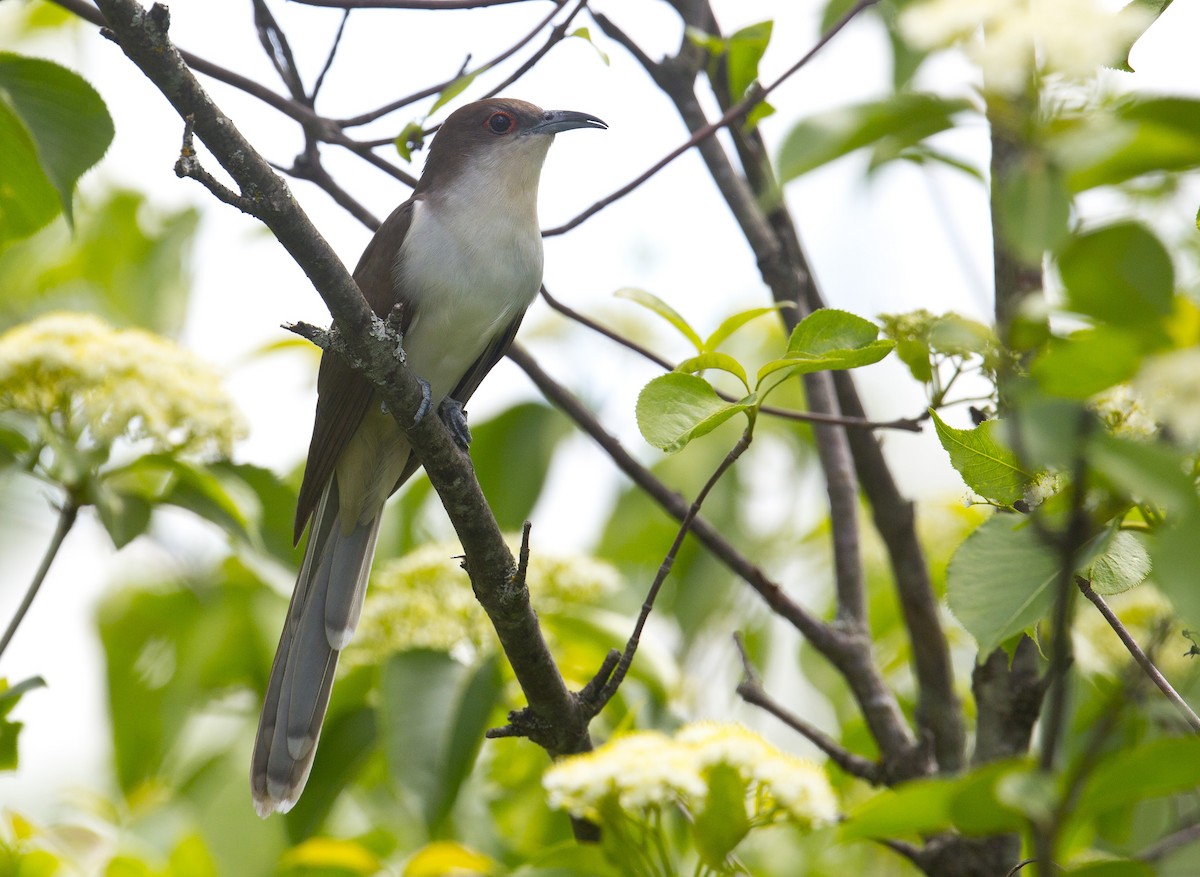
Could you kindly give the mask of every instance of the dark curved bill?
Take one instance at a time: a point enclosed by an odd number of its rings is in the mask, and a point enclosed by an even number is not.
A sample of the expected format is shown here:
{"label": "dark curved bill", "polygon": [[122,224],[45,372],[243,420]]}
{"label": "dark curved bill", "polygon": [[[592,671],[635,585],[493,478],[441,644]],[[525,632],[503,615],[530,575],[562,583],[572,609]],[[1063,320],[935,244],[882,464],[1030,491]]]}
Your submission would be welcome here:
{"label": "dark curved bill", "polygon": [[573,111],[554,110],[544,112],[541,121],[526,130],[528,134],[553,134],[572,129],[584,128],[607,129],[608,125],[598,118],[589,114]]}

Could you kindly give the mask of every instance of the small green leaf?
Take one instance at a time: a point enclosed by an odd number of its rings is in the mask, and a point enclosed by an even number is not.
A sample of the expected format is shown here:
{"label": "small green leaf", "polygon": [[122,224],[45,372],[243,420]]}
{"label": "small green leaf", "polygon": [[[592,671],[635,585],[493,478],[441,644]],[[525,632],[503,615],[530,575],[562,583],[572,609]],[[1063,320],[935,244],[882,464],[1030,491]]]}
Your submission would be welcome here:
{"label": "small green leaf", "polygon": [[842,370],[870,365],[881,360],[894,349],[895,343],[889,339],[875,341],[864,347],[850,350],[832,351],[824,354],[812,355],[796,352],[792,353],[786,358],[765,363],[758,371],[756,390],[762,392],[762,382],[765,377],[787,370],[779,379],[826,370]]}
{"label": "small green leaf", "polygon": [[787,348],[789,354],[796,353],[820,355],[835,351],[850,350],[867,346],[878,338],[879,330],[874,323],[849,312],[828,308],[823,308],[813,312],[798,323],[790,336]]}
{"label": "small green leaf", "polygon": [[777,313],[782,307],[794,307],[789,303],[782,303],[774,306],[754,308],[734,314],[722,321],[716,330],[710,334],[703,344],[703,349],[707,351],[714,351],[728,338],[745,325],[761,316],[772,313]]}
{"label": "small green leaf", "polygon": [[753,407],[746,402],[730,403],[720,398],[708,382],[694,375],[673,372],[654,379],[641,390],[637,403],[636,413],[639,429],[647,442],[669,453],[676,453],[692,440],[706,434],[737,414]]}
{"label": "small green leaf", "polygon": [[72,218],[72,195],[78,178],[102,158],[113,138],[114,130],[112,120],[100,95],[82,77],[53,62],[0,51],[0,144],[19,147],[15,154],[3,149],[5,161],[0,163],[0,240],[35,230],[41,223],[29,227],[28,222],[37,218],[26,215],[24,220],[13,221],[24,208],[16,203],[22,189],[33,183],[15,178],[18,173],[29,172],[27,148],[33,147],[38,171],[53,187],[69,222]]}
{"label": "small green leaf", "polygon": [[682,316],[663,300],[645,290],[633,288],[623,288],[614,293],[617,297],[626,299],[642,305],[666,320],[684,335],[691,342],[698,352],[704,352],[705,346],[695,331]]}
{"label": "small green leaf", "polygon": [[1174,273],[1170,256],[1159,238],[1141,223],[1123,221],[1074,236],[1058,257],[1058,266],[1067,294],[1067,305],[1071,310],[1120,327],[1156,321],[1170,314],[1173,306]]}
{"label": "small green leaf", "polygon": [[430,109],[430,115],[452,100],[470,86],[478,75],[488,69],[487,64],[477,69],[460,75],[444,88]]}
{"label": "small green leaf", "polygon": [[147,530],[150,522],[152,506],[146,499],[135,493],[123,492],[101,485],[92,498],[99,518],[112,541],[115,548],[120,549]]}
{"label": "small green leaf", "polygon": [[854,840],[870,838],[893,838],[900,836],[935,833],[950,826],[950,804],[956,791],[955,780],[927,779],[898,784],[893,790],[883,791],[851,810],[839,829],[839,837],[843,840]]}
{"label": "small green leaf", "polygon": [[1149,576],[1152,566],[1149,554],[1138,538],[1132,533],[1125,531],[1117,531],[1112,536],[1102,554],[1094,560],[1084,569],[1083,574],[1090,582],[1094,590],[1099,594],[1107,596],[1121,593],[1137,586]]}
{"label": "small green leaf", "polygon": [[415,120],[409,122],[395,138],[394,145],[401,158],[407,162],[411,162],[413,152],[421,149],[424,144],[424,125],[422,121]]}
{"label": "small green leaf", "polygon": [[41,676],[34,676],[10,687],[5,679],[0,678],[0,771],[15,770],[18,766],[18,738],[24,723],[11,721],[7,716],[24,695],[30,691],[47,685]]}
{"label": "small green leaf", "polygon": [[697,373],[710,369],[715,369],[724,371],[737,377],[749,392],[748,379],[742,364],[728,354],[717,352],[706,352],[677,364],[675,372],[687,374]]}
{"label": "small green leaf", "polygon": [[738,101],[744,96],[751,84],[759,78],[759,64],[768,46],[772,34],[773,23],[770,19],[743,27],[726,39],[726,66],[728,87],[733,100]]}
{"label": "small green leaf", "polygon": [[1011,506],[1023,497],[1026,486],[1033,480],[1034,475],[1020,466],[1014,453],[997,439],[997,434],[1004,428],[1000,421],[987,421],[971,429],[959,429],[948,426],[936,411],[930,412],[939,440],[950,457],[951,463],[969,487],[977,494],[1000,505]]}
{"label": "small green leaf", "polygon": [[1066,868],[1059,872],[1065,877],[1155,877],[1156,871],[1145,863],[1136,860],[1122,859],[1114,860],[1094,861]]}
{"label": "small green leaf", "polygon": [[582,39],[591,45],[606,66],[610,66],[610,58],[595,42],[592,38],[589,28],[585,27],[579,27],[566,36]]}
{"label": "small green leaf", "polygon": [[987,520],[966,539],[951,558],[947,571],[947,599],[952,612],[977,641],[980,654],[987,655],[1008,639],[1034,626],[1049,612],[1053,599],[1054,587],[1060,576],[1060,558],[1041,540],[1026,516],[998,513]]}
{"label": "small green leaf", "polygon": [[951,127],[955,115],[973,109],[967,100],[952,100],[921,93],[902,93],[890,99],[849,106],[814,115],[796,125],[788,135],[779,153],[778,162],[780,181],[786,182],[858,149],[887,139],[889,154],[899,155],[903,149]]}
{"label": "small green leaf", "polygon": [[741,778],[736,768],[726,764],[720,763],[710,769],[706,778],[708,786],[703,808],[696,816],[691,828],[696,848],[706,865],[717,871],[725,869],[728,857],[750,831],[750,823],[746,811],[747,782]]}

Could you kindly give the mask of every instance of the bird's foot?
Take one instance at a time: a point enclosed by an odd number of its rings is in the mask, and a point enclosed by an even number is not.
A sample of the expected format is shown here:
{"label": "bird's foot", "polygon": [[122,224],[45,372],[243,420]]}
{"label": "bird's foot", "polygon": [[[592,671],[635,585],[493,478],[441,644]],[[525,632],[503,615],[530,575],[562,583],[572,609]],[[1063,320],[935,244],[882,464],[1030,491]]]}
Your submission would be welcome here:
{"label": "bird's foot", "polygon": [[466,413],[462,403],[450,397],[445,397],[439,408],[439,414],[451,433],[456,444],[464,451],[468,450],[472,437],[468,426]]}
{"label": "bird's foot", "polygon": [[415,376],[421,388],[422,394],[422,400],[414,416],[413,425],[419,424],[432,408],[432,393],[430,385],[427,381],[419,376]]}

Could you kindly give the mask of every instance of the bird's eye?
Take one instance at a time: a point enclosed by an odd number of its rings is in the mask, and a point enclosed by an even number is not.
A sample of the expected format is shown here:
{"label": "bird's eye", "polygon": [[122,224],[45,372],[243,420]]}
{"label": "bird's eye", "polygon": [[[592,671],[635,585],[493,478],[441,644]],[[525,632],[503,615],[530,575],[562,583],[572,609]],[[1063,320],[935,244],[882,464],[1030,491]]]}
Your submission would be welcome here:
{"label": "bird's eye", "polygon": [[487,119],[486,125],[490,131],[498,135],[502,135],[510,132],[516,122],[510,113],[500,111],[494,113]]}

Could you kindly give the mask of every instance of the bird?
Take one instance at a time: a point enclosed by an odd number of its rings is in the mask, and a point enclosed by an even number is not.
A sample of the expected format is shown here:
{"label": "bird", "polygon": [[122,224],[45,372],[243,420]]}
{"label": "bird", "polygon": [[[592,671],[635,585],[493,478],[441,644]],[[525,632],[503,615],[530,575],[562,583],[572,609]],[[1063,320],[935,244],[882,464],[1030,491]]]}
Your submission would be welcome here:
{"label": "bird", "polygon": [[[572,129],[607,129],[606,123],[588,113],[544,109],[520,99],[492,98],[466,104],[449,115],[434,136],[423,171],[409,198],[387,217],[365,249],[352,276],[374,313],[385,318],[398,307],[406,363],[427,391],[418,416],[435,407],[462,446],[470,439],[462,407],[510,346],[525,313],[540,289],[543,269],[542,239],[537,216],[537,191],[542,167],[555,134]],[[340,652],[349,644],[361,614],[384,503],[420,466],[399,427],[370,383],[334,354],[326,350],[319,366],[314,425],[296,510],[294,538],[297,545],[307,525],[308,541],[272,667],[256,736],[250,774],[253,803],[259,816],[291,810],[302,792],[313,763]]]}

